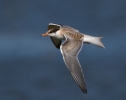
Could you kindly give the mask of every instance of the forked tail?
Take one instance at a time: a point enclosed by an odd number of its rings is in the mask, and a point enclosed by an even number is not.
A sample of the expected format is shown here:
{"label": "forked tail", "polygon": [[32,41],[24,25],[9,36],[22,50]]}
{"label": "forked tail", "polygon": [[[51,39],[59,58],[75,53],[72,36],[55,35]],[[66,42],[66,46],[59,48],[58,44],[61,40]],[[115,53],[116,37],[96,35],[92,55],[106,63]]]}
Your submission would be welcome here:
{"label": "forked tail", "polygon": [[84,41],[83,39],[84,43],[86,43],[93,44],[100,47],[105,48],[101,41],[101,38],[103,37],[96,37],[88,35],[85,35],[84,33]]}

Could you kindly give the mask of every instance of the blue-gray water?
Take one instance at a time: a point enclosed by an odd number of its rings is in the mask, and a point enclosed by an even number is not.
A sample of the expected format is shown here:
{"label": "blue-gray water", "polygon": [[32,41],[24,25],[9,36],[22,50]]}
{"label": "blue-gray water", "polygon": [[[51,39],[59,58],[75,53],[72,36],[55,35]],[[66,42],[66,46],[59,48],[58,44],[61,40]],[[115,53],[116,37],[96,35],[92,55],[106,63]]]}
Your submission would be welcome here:
{"label": "blue-gray water", "polygon": [[[126,0],[70,0],[54,0],[50,1],[44,0],[1,0],[0,3],[0,100],[126,100],[126,35]],[[79,59],[83,69],[85,76],[88,92],[87,94],[83,94],[72,78],[68,70],[63,61],[60,51],[54,47],[54,46],[51,42],[49,37],[39,37],[42,33],[46,32],[47,26],[50,22],[68,25],[77,29],[84,33],[95,36],[103,36],[102,41],[106,48],[102,49],[93,45],[85,44],[79,55]]]}

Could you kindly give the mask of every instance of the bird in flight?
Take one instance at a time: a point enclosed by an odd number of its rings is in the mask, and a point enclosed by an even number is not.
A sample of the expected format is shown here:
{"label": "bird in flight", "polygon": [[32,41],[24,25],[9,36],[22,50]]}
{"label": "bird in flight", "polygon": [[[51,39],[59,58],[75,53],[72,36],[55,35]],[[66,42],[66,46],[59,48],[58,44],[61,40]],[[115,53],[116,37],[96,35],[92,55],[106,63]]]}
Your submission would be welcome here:
{"label": "bird in flight", "polygon": [[[60,49],[61,53],[62,53],[63,59],[73,78],[77,84],[83,92],[83,93],[87,93],[87,90],[85,81],[83,72],[80,64],[78,59],[78,55],[83,45],[83,43],[93,44],[102,48],[105,48],[103,44],[101,42],[101,38],[103,37],[96,37],[80,33],[79,31],[71,27],[64,25],[57,24],[51,23],[49,23],[47,32],[46,33],[41,35],[42,36],[50,36],[51,39],[55,46],[59,49]],[[64,41],[62,44],[63,39]]]}

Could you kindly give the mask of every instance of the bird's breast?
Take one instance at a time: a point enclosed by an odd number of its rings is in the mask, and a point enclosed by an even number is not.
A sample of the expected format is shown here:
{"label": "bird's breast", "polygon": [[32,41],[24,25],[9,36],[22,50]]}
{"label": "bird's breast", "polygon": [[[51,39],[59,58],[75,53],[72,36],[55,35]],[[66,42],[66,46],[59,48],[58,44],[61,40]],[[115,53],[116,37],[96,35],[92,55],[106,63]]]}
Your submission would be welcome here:
{"label": "bird's breast", "polygon": [[66,38],[62,35],[56,35],[56,38],[63,40]]}
{"label": "bird's breast", "polygon": [[63,40],[66,38],[64,37],[63,34],[62,35],[60,30],[56,32],[56,38]]}

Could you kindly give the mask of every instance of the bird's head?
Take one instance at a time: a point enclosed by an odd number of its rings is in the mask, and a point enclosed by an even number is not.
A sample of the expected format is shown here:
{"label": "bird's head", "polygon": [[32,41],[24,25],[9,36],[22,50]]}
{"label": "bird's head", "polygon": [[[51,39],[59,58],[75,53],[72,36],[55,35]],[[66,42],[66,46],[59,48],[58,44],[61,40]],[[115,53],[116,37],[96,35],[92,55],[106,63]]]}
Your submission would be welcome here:
{"label": "bird's head", "polygon": [[56,36],[56,34],[59,29],[58,28],[54,28],[49,30],[46,32],[47,33],[40,35],[43,36]]}
{"label": "bird's head", "polygon": [[46,33],[41,35],[42,36],[56,36],[62,25],[51,23],[49,23],[48,28]]}

